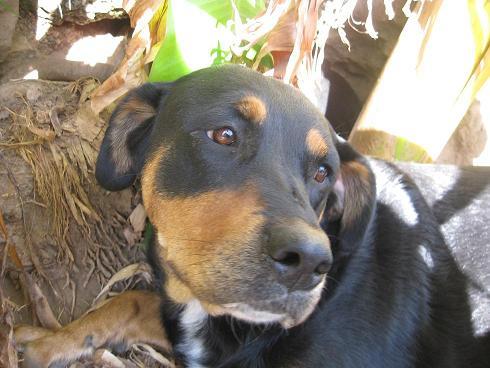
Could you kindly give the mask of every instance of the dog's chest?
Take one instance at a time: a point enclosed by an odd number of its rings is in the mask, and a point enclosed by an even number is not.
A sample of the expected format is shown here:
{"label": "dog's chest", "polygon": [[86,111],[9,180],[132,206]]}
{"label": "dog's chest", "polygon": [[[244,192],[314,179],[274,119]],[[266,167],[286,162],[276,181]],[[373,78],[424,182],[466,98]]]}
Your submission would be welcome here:
{"label": "dog's chest", "polygon": [[179,324],[183,334],[183,340],[177,345],[177,349],[185,358],[187,368],[207,368],[201,363],[206,357],[204,344],[204,340],[200,333],[204,326],[208,317],[208,315],[203,309],[199,302],[196,300],[187,304],[181,316]]}

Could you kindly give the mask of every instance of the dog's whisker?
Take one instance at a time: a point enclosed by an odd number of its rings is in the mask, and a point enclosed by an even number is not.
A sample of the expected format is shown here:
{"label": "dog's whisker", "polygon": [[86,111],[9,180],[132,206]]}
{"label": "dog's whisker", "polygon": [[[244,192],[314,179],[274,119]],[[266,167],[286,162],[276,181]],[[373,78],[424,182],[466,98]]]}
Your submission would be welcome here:
{"label": "dog's whisker", "polygon": [[326,277],[327,280],[331,280],[337,283],[339,283],[339,281],[333,277],[327,274]]}

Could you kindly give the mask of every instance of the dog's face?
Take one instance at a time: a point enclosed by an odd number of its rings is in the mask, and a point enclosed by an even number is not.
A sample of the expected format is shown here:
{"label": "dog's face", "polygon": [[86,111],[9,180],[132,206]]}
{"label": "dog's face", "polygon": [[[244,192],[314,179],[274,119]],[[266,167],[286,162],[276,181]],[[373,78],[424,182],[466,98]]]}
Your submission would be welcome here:
{"label": "dog's face", "polygon": [[97,178],[104,187],[114,190],[129,186],[140,171],[144,203],[156,233],[158,258],[166,273],[165,290],[169,297],[180,304],[197,299],[211,315],[228,314],[244,320],[260,323],[278,322],[288,327],[301,323],[312,311],[319,300],[332,259],[329,240],[319,225],[319,219],[326,207],[327,200],[338,180],[340,161],[336,146],[337,142],[323,116],[297,90],[242,67],[228,66],[201,70],[191,74],[170,85],[149,84],[131,92],[115,110],[101,148],[97,168]]}

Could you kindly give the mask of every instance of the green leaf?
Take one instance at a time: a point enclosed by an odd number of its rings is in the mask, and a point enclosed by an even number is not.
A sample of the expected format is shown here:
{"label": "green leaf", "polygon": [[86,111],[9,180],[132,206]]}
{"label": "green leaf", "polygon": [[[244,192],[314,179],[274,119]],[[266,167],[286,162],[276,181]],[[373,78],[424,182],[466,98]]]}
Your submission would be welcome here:
{"label": "green leaf", "polygon": [[[233,9],[230,0],[168,0],[169,4],[167,20],[167,30],[166,37],[154,60],[150,71],[149,80],[165,82],[173,81],[195,70],[206,67],[230,62],[232,58],[229,48],[232,40],[232,35],[226,24],[233,16]],[[243,21],[256,15],[265,8],[264,0],[236,0],[235,3]]]}

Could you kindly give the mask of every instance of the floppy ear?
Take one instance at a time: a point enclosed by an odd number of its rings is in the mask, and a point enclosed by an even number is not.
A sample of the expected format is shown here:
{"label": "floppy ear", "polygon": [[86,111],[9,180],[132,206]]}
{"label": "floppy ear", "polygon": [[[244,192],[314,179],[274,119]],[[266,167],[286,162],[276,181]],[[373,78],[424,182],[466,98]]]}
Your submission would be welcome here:
{"label": "floppy ear", "polygon": [[347,142],[342,139],[336,139],[336,147],[340,157],[341,164],[339,173],[332,192],[328,199],[325,214],[325,219],[327,222],[336,221],[340,221],[340,238],[350,242],[355,242],[361,238],[366,230],[372,214],[375,205],[376,187],[374,176],[366,159],[352,148]]}
{"label": "floppy ear", "polygon": [[162,83],[148,83],[130,91],[117,106],[111,117],[101,145],[97,161],[95,175],[100,185],[106,189],[114,191],[124,189],[132,184],[142,169],[149,144],[151,132],[154,125],[154,119],[158,110],[170,88],[170,84]]}

